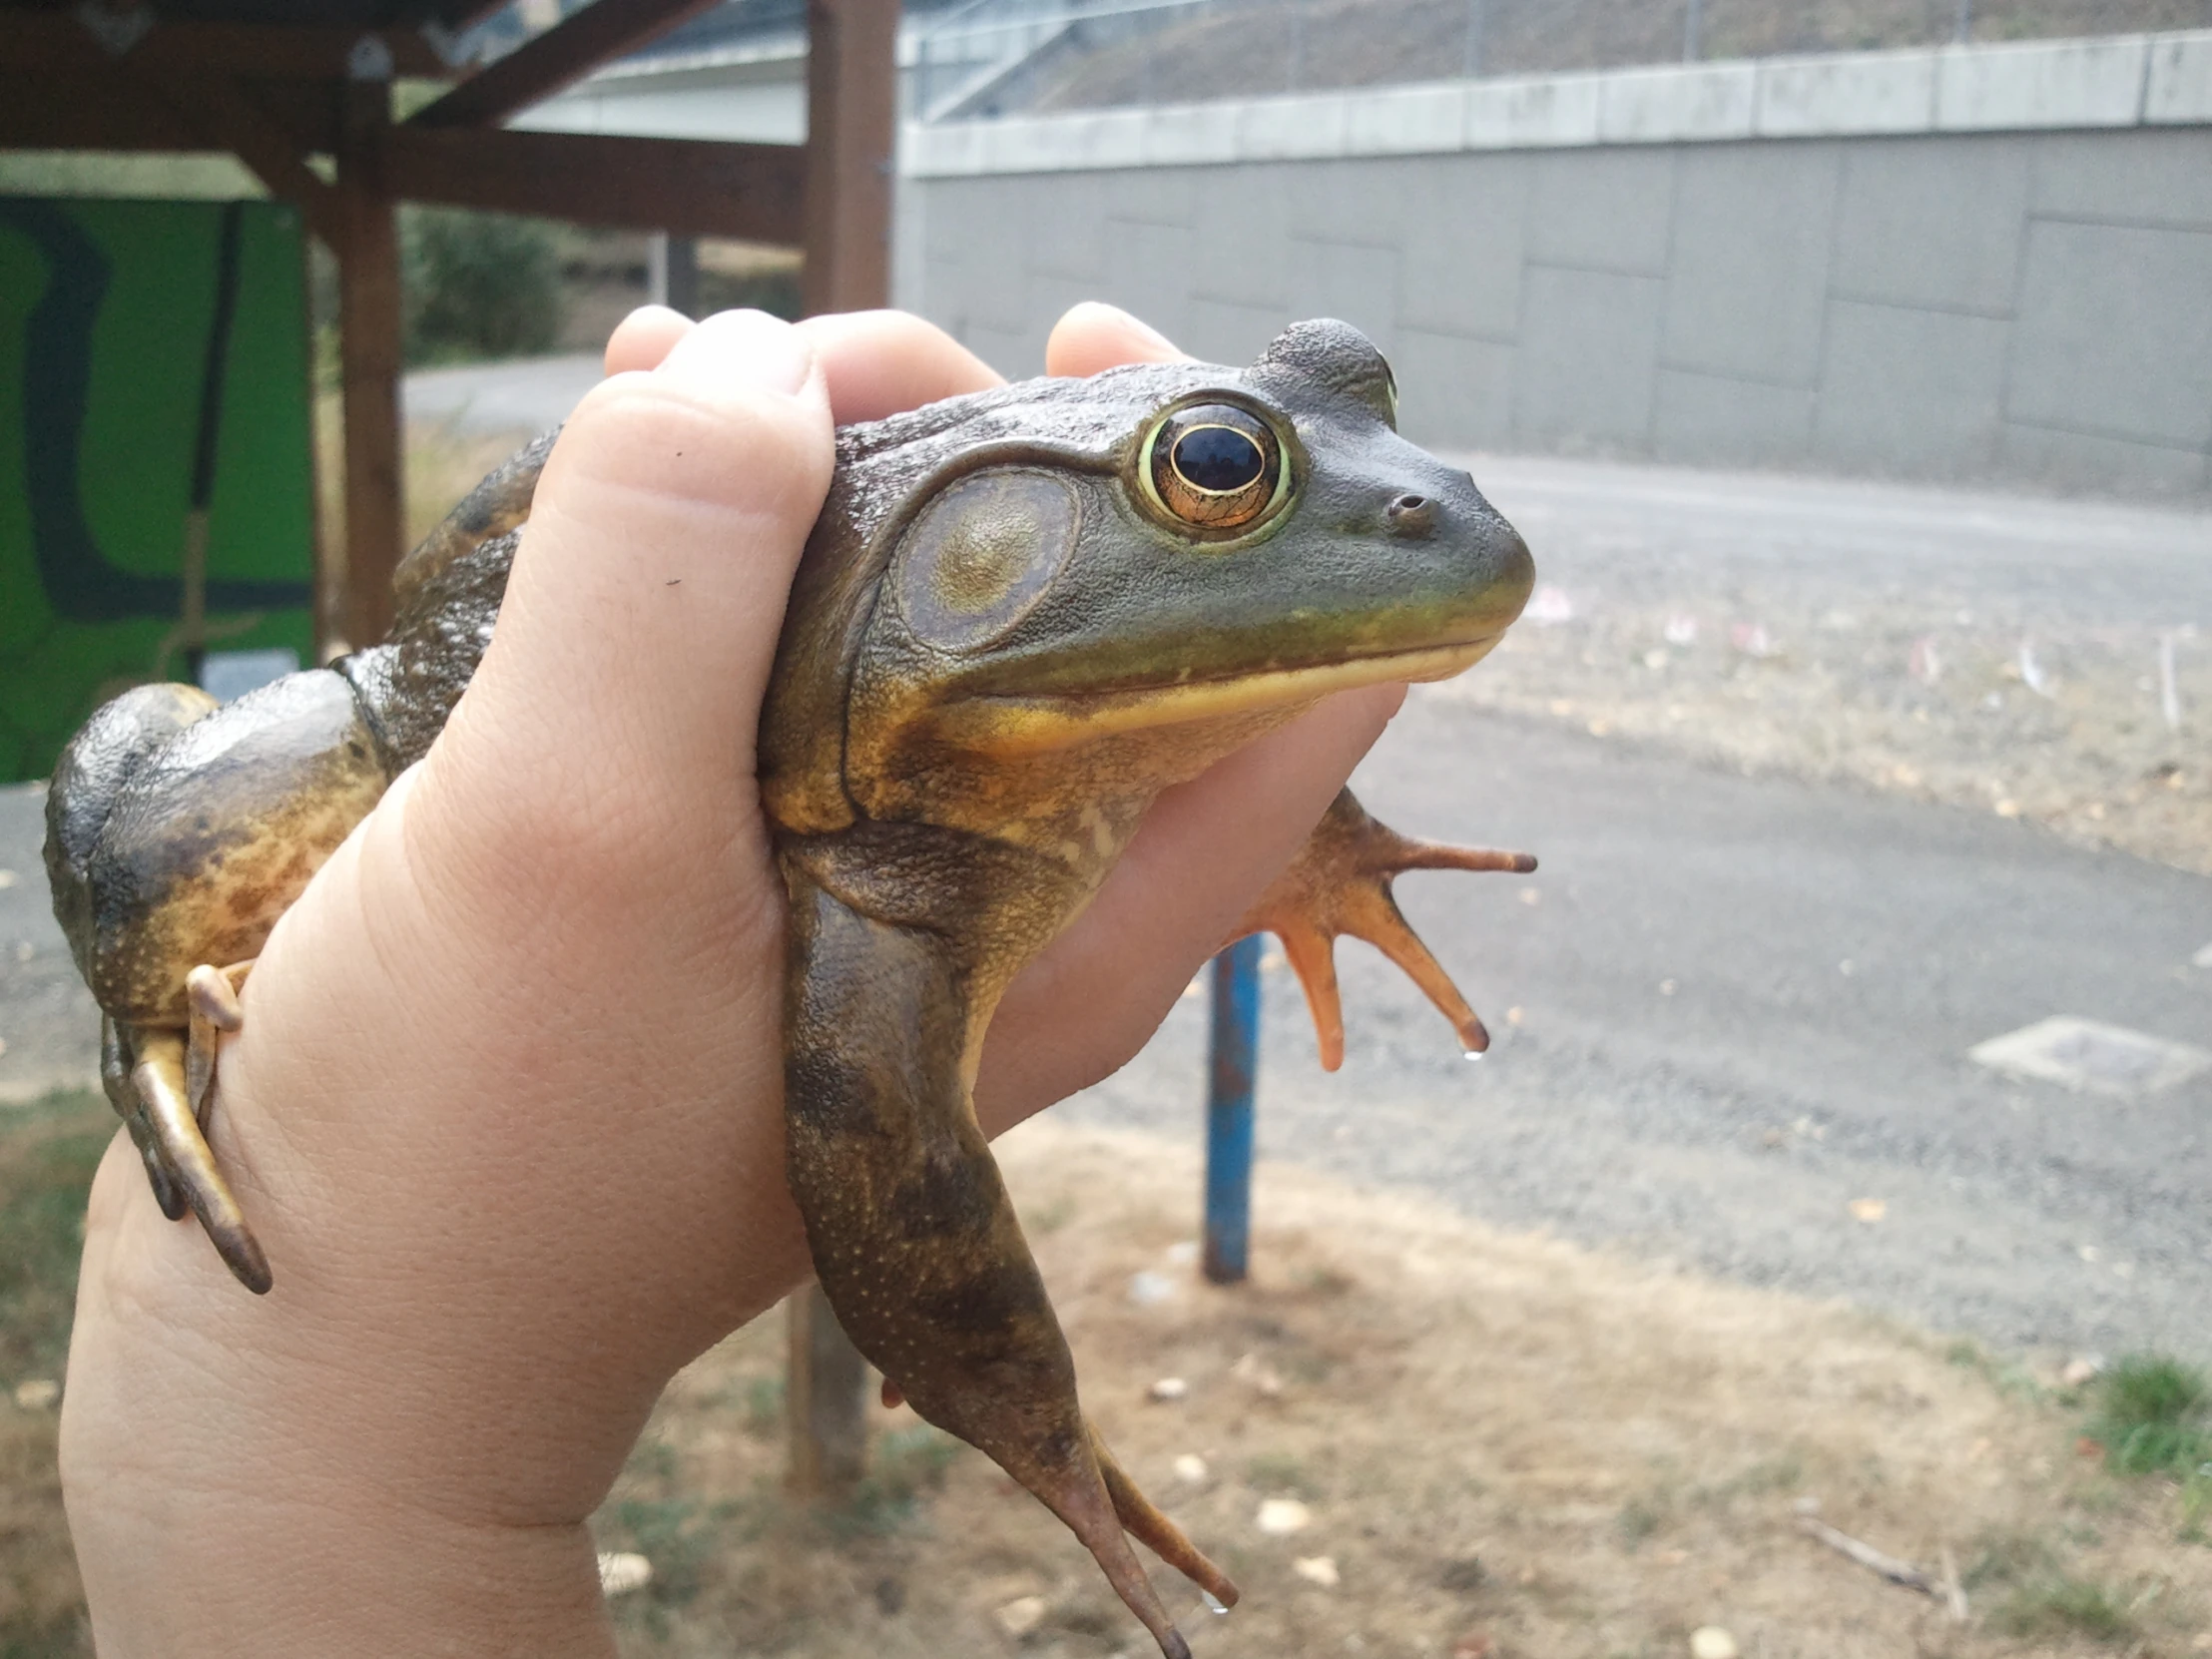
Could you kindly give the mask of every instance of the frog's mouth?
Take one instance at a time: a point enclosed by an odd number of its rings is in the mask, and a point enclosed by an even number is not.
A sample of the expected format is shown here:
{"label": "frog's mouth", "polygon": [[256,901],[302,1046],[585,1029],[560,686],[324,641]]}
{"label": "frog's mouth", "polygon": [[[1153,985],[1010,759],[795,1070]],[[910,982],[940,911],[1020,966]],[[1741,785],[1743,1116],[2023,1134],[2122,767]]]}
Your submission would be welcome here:
{"label": "frog's mouth", "polygon": [[1348,659],[1323,665],[1282,668],[1149,685],[1070,693],[981,695],[945,707],[937,716],[938,731],[954,742],[984,740],[995,753],[1050,750],[1112,735],[1189,722],[1229,718],[1309,703],[1334,693],[1376,684],[1442,680],[1458,674],[1488,654],[1505,632],[1500,629],[1467,641]]}

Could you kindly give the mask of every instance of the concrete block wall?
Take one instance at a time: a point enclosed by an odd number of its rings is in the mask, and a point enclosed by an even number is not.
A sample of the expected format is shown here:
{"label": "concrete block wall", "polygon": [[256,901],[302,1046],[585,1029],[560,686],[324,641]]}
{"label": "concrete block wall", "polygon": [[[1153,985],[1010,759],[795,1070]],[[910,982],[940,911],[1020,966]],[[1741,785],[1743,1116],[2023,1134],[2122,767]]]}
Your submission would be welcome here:
{"label": "concrete block wall", "polygon": [[[2139,78],[2132,124],[1945,131],[1925,107],[1916,132],[1796,138],[1667,138],[1486,148],[1467,141],[1376,153],[1140,165],[1136,155],[1162,138],[1124,119],[1107,164],[1038,171],[948,171],[901,182],[900,300],[939,320],[1008,374],[1038,372],[1049,323],[1077,298],[1104,297],[1143,315],[1203,357],[1246,362],[1287,319],[1334,313],[1370,331],[1397,368],[1407,434],[1439,446],[1591,453],[1948,480],[2018,478],[2061,487],[2187,497],[2212,493],[2212,125],[2146,125]],[[1715,72],[1663,109],[1606,85],[1597,118],[1650,135],[1735,120],[1745,78]],[[2018,86],[1984,74],[1947,103],[1993,125],[1992,105],[2093,99],[2098,71],[2005,47],[2029,72]],[[1905,53],[1838,62],[1857,123],[1896,101]],[[1184,117],[1182,142],[1225,148],[1225,131],[1280,150],[1288,112],[1263,125],[1221,105],[1212,129]],[[1522,101],[1555,119],[1585,83],[1614,77],[1562,77],[1559,97]],[[1836,93],[1799,81],[1800,110]],[[1358,129],[1358,100],[1337,99],[1347,130]],[[1072,137],[1053,156],[1097,153]]]}

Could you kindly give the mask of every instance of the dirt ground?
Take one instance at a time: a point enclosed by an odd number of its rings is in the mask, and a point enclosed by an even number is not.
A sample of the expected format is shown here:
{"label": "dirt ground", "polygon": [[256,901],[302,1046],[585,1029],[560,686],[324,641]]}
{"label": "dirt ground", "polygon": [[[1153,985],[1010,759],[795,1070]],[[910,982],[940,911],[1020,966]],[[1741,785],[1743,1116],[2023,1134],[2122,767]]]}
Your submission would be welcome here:
{"label": "dirt ground", "polygon": [[[1749,1656],[2182,1654],[2212,1651],[2212,1547],[2172,1483],[2115,1480],[2077,1442],[2079,1416],[2051,1379],[1852,1310],[1723,1286],[1530,1236],[1503,1236],[1394,1193],[1364,1193],[1285,1167],[1261,1172],[1251,1285],[1211,1289],[1195,1268],[1196,1160],[1166,1142],[1035,1123],[1001,1142],[1002,1159],[1077,1356],[1088,1409],[1135,1476],[1244,1587],[1245,1603],[1218,1620],[1163,1570],[1160,1584],[1201,1656],[1332,1654],[1429,1659],[1687,1654],[1692,1631],[1717,1625]],[[599,1525],[603,1549],[647,1553],[655,1582],[616,1603],[628,1655],[806,1654],[811,1659],[978,1652],[1070,1659],[1152,1651],[1072,1538],[990,1464],[899,1410],[877,1413],[874,1473],[850,1509],[808,1519],[782,1497],[781,1321],[767,1319],[694,1365],[672,1386]],[[1800,1515],[1814,1508],[1825,1522],[1937,1574],[1954,1562],[1969,1616],[1886,1581],[1801,1534]],[[1287,1501],[1307,1524],[1271,1535],[1258,1517]],[[1147,1397],[1171,1376],[1188,1387],[1179,1400]]]}

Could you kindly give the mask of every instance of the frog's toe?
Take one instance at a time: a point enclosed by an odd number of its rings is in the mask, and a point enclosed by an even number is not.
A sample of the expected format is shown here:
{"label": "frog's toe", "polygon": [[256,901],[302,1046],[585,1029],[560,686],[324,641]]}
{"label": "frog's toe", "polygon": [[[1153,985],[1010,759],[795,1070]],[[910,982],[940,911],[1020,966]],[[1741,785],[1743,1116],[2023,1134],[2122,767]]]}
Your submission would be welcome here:
{"label": "frog's toe", "polygon": [[243,1027],[243,1012],[238,993],[254,963],[247,961],[222,969],[206,964],[195,967],[187,977],[186,992],[190,1015],[185,1068],[186,1096],[196,1118],[204,1124],[222,1033],[235,1033]]}
{"label": "frog's toe", "polygon": [[149,1126],[178,1183],[222,1259],[241,1283],[257,1294],[266,1294],[274,1281],[266,1258],[214,1159],[186,1093],[184,1039],[173,1031],[154,1034],[138,1045],[141,1058],[133,1076]]}
{"label": "frog's toe", "polygon": [[1224,1609],[1236,1605],[1242,1595],[1235,1583],[1193,1545],[1177,1524],[1149,1501],[1118,1462],[1093,1426],[1091,1430],[1092,1446],[1117,1515],[1123,1527],[1167,1563],[1208,1593]]}
{"label": "frog's toe", "polygon": [[140,1155],[155,1199],[165,1218],[173,1222],[182,1220],[189,1211],[189,1203],[170,1168],[152,1128],[143,1112],[135,1112],[125,1119],[126,1130]]}

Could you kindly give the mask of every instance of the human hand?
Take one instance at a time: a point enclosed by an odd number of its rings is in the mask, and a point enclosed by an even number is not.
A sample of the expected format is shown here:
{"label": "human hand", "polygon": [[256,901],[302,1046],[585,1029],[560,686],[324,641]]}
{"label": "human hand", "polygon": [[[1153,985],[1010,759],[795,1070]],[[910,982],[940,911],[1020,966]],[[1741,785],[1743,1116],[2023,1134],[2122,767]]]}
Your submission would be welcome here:
{"label": "human hand", "polygon": [[[793,327],[741,312],[697,324],[646,310],[615,333],[605,382],[578,409],[546,469],[493,645],[428,760],[399,781],[281,920],[245,989],[246,1029],[225,1045],[211,1139],[276,1269],[276,1291],[256,1300],[232,1283],[197,1230],[161,1221],[127,1141],[110,1150],[93,1191],[63,1426],[64,1488],[104,1655],[611,1654],[585,1519],[604,1495],[668,1376],[804,1280],[805,1240],[784,1184],[781,1115],[782,895],[754,783],[753,742],[792,571],[830,479],[830,427],[994,383],[991,372],[941,332],[893,312],[821,318]],[[1119,1065],[1304,835],[1395,705],[1381,688],[1336,699],[1162,800],[1092,907],[1013,987],[993,1024],[976,1096],[995,1131]],[[1057,373],[1173,354],[1167,343],[1106,307],[1078,307],[1057,329],[1047,361]]]}

